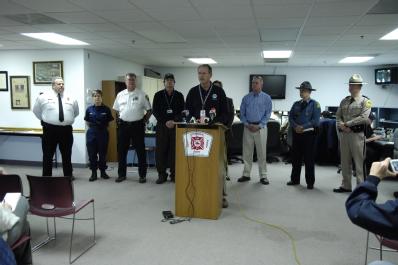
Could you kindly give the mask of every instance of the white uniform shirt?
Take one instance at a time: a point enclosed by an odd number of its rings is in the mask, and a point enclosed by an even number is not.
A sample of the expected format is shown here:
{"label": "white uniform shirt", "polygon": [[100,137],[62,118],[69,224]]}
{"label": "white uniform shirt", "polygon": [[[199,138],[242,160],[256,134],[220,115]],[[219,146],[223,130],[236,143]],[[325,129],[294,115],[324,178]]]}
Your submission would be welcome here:
{"label": "white uniform shirt", "polygon": [[151,107],[148,97],[142,90],[136,88],[134,91],[130,92],[126,89],[118,93],[115,100],[113,107],[115,111],[119,112],[119,116],[123,121],[130,122],[141,120],[144,116],[146,111],[150,111]]}
{"label": "white uniform shirt", "polygon": [[59,111],[58,94],[54,90],[50,90],[52,91],[45,92],[38,96],[38,97],[33,108],[33,112],[38,119],[50,124],[64,126],[68,125],[72,125],[75,119],[79,113],[79,109],[77,101],[70,96],[69,94],[65,93],[61,93],[61,97],[64,115],[64,121],[62,122],[59,121]]}

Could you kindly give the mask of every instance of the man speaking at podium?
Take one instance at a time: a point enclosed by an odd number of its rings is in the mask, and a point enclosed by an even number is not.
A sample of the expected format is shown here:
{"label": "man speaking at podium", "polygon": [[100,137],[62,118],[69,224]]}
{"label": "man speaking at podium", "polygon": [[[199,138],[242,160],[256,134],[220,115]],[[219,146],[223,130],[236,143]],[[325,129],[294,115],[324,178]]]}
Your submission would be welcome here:
{"label": "man speaking at podium", "polygon": [[[186,99],[186,108],[189,112],[188,121],[194,119],[200,123],[204,123],[208,120],[209,124],[217,123],[221,123],[226,126],[228,122],[228,112],[226,95],[223,88],[215,85],[210,81],[212,76],[212,69],[210,65],[206,64],[198,65],[197,71],[200,84],[190,89]],[[228,203],[224,197],[223,200],[223,208],[228,208]],[[225,185],[224,187],[224,196],[225,194]]]}
{"label": "man speaking at podium", "polygon": [[212,69],[210,65],[206,64],[198,65],[197,72],[198,70],[198,77],[200,84],[190,89],[187,96],[186,101],[186,108],[189,112],[189,118],[192,119],[193,118],[200,121],[200,123],[204,123],[208,119],[210,123],[221,123],[227,126],[228,119],[228,115],[226,95],[224,91],[221,87],[215,86],[210,80],[212,76]]}

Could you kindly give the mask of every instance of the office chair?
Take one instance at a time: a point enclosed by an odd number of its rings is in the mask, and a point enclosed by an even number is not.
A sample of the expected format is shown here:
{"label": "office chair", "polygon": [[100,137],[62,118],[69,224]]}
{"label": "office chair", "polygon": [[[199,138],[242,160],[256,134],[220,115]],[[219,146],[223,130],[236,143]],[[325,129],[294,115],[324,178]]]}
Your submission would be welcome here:
{"label": "office chair", "polygon": [[278,157],[280,154],[281,149],[280,128],[280,124],[278,121],[274,120],[269,120],[267,124],[268,135],[267,138],[267,162],[270,163],[274,162],[278,162],[280,161]]}

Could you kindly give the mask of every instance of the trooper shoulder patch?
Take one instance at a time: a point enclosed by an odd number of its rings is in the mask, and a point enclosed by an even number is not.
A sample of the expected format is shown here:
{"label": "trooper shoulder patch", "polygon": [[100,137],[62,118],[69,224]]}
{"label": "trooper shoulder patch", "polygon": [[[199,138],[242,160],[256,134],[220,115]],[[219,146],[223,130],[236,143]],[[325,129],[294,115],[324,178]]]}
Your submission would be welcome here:
{"label": "trooper shoulder patch", "polygon": [[369,99],[365,99],[365,107],[367,108],[371,108],[372,107],[372,103]]}
{"label": "trooper shoulder patch", "polygon": [[316,108],[320,109],[320,105],[319,102],[316,102]]}

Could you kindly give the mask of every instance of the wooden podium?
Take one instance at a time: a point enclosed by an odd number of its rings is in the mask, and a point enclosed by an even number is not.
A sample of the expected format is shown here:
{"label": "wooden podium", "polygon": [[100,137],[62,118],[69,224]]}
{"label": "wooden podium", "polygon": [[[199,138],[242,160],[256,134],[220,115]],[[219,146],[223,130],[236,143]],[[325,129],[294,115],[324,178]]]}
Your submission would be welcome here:
{"label": "wooden podium", "polygon": [[226,161],[225,152],[225,126],[221,124],[208,125],[198,124],[183,124],[181,123],[176,125],[176,145],[175,190],[175,211],[177,216],[202,218],[207,219],[218,219],[221,212]]}

